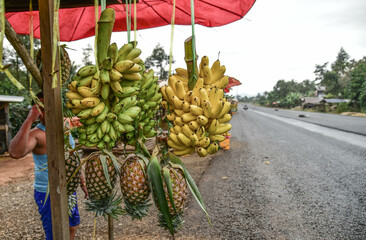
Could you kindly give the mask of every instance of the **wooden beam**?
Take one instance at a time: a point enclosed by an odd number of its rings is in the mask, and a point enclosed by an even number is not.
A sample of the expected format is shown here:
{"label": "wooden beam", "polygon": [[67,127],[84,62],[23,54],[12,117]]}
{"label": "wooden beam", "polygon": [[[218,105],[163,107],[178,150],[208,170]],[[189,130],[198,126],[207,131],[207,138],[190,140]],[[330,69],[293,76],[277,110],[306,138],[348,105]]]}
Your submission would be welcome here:
{"label": "wooden beam", "polygon": [[24,64],[28,70],[32,75],[40,88],[41,90],[42,88],[43,83],[42,81],[42,77],[40,72],[30,55],[28,51],[25,47],[23,43],[6,18],[5,27],[5,33],[6,37],[22,60]]}
{"label": "wooden beam", "polygon": [[[61,88],[59,83],[56,88],[52,89],[52,56],[53,18],[54,0],[38,0],[40,22],[41,44],[41,54],[43,66],[42,69],[42,76],[44,80],[43,88],[45,107],[46,137],[50,194],[52,218],[53,239],[70,240],[68,210],[66,184],[64,150],[64,142],[63,123],[61,97]],[[58,60],[55,67],[58,68]]]}

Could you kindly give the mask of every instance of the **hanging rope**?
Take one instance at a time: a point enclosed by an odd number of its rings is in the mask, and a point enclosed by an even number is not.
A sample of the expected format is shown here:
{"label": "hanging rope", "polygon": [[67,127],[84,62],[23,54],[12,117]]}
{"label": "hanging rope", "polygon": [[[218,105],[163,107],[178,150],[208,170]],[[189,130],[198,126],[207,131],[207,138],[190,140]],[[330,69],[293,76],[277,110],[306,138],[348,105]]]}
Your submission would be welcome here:
{"label": "hanging rope", "polygon": [[172,15],[171,22],[171,32],[170,47],[169,64],[169,77],[171,74],[172,63],[173,53],[173,44],[174,32],[175,16],[176,1],[174,0],[173,3]]}
{"label": "hanging rope", "polygon": [[[55,71],[55,67],[56,61],[57,52],[59,49],[59,24],[59,12],[60,0],[54,0],[54,9],[53,28],[52,57],[52,70],[51,74],[52,76],[52,89],[56,88],[57,86],[57,79],[58,81],[57,75]],[[60,71],[60,66],[59,69],[58,71]],[[61,79],[58,80],[61,82]],[[59,65],[61,64],[60,62]]]}
{"label": "hanging rope", "polygon": [[191,0],[191,16],[192,34],[192,47],[193,65],[193,73],[192,77],[196,78],[195,68],[196,64],[196,53],[195,48],[196,50],[195,43],[195,24],[194,7],[194,0]]}
{"label": "hanging rope", "polygon": [[98,44],[97,45],[98,31],[98,27],[99,9],[99,5],[98,0],[94,0],[94,4],[95,26],[95,35],[94,48],[94,52],[95,64],[97,67],[98,77],[99,75],[99,66],[97,54]]}
{"label": "hanging rope", "polygon": [[[30,0],[29,5],[29,18],[30,16],[29,25],[29,29],[30,47],[30,55],[32,60],[34,60],[34,38],[33,19],[34,19],[33,15],[33,11],[32,0]],[[29,92],[32,100],[35,102],[38,109],[40,111],[39,107],[37,106],[39,105],[43,107],[44,107],[43,104],[32,90],[32,83],[33,77],[31,73],[28,74],[29,78]]]}
{"label": "hanging rope", "polygon": [[12,83],[20,90],[24,89],[24,86],[14,77],[13,76],[8,69],[8,67],[11,65],[3,66],[2,62],[3,50],[3,42],[5,30],[5,5],[4,0],[0,0],[0,22],[1,26],[0,39],[0,72],[4,72]]}
{"label": "hanging rope", "polygon": [[[136,0],[134,0],[134,40],[136,45],[136,39],[137,39],[136,35],[137,29],[137,11]],[[135,45],[134,47],[136,47]]]}
{"label": "hanging rope", "polygon": [[126,20],[127,36],[127,41],[129,44],[130,40],[131,24],[131,14],[132,10],[131,9],[131,4],[132,6],[131,0],[126,0]]}

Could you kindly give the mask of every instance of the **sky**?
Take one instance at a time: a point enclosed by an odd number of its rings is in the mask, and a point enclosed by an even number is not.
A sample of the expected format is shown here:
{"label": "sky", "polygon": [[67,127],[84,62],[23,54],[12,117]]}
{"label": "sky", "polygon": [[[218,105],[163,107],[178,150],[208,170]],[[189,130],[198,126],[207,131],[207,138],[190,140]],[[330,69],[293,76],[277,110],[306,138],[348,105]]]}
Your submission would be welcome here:
{"label": "sky", "polygon": [[[366,0],[360,0],[270,0],[257,0],[253,7],[243,19],[221,27],[209,28],[195,25],[196,41],[196,49],[200,60],[202,56],[208,56],[210,60],[210,65],[219,57],[221,64],[226,66],[226,74],[236,78],[243,84],[232,88],[231,94],[253,96],[266,91],[271,91],[278,80],[283,79],[287,81],[294,80],[300,82],[307,79],[315,80],[314,72],[316,64],[330,63],[334,62],[339,51],[343,47],[350,57],[357,60],[366,55]],[[141,58],[144,59],[150,55],[157,44],[161,44],[168,55],[170,47],[171,26],[155,28],[137,31],[138,48],[142,50]],[[174,25],[173,56],[175,62],[171,68],[186,67],[184,60],[184,40],[191,36],[192,31],[191,26],[182,26]],[[94,45],[94,37],[67,43],[68,47],[75,49],[68,51],[72,60],[81,65],[82,49],[89,44]],[[123,32],[113,32],[111,42],[116,42],[119,47],[127,42],[127,34]]]}

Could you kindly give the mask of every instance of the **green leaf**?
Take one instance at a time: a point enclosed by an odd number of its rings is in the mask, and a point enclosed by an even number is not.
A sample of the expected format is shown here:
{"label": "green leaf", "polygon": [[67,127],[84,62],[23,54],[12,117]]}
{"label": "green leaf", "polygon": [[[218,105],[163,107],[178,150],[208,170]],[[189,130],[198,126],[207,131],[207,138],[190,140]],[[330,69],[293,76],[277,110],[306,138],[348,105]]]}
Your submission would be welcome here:
{"label": "green leaf", "polygon": [[212,225],[211,224],[208,213],[204,204],[203,199],[196,184],[183,163],[180,159],[170,152],[168,154],[169,160],[170,158],[171,163],[179,165],[183,168],[184,175],[190,189],[194,197],[202,209],[205,213],[208,221],[210,225]]}
{"label": "green leaf", "polygon": [[114,165],[116,171],[119,176],[120,174],[119,170],[120,172],[119,165],[117,159],[113,153],[105,149],[103,149],[103,152],[109,156],[112,161],[112,162]]}
{"label": "green leaf", "polygon": [[101,154],[99,157],[102,164],[103,170],[105,177],[110,189],[113,189],[112,185],[110,181],[108,169],[107,156],[108,155]]}
{"label": "green leaf", "polygon": [[[148,177],[150,181],[150,187],[153,191],[154,192],[156,197],[156,201],[155,203],[160,207],[160,210],[166,222],[168,227],[171,234],[174,235],[174,231],[172,223],[172,219],[169,213],[169,210],[165,195],[165,193],[163,187],[160,164],[158,160],[155,156],[151,158],[147,168],[148,176]],[[154,200],[155,201],[155,198],[153,198]]]}
{"label": "green leaf", "polygon": [[163,170],[163,175],[166,186],[167,186],[169,198],[172,205],[176,213],[178,214],[174,203],[173,194],[172,183],[170,175],[170,170],[166,167],[164,167]]}

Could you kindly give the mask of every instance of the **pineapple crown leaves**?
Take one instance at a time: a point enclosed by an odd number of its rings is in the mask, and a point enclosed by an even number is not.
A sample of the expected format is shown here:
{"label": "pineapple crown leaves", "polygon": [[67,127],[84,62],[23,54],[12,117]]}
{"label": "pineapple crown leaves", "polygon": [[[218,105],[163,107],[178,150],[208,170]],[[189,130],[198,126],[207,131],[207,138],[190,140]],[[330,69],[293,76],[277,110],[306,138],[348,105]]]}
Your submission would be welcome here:
{"label": "pineapple crown leaves", "polygon": [[[183,219],[180,215],[175,215],[177,216],[173,216],[172,220],[172,224],[173,226],[174,232],[176,232],[183,227],[184,220]],[[160,213],[158,213],[159,226],[165,228],[165,229],[169,229],[162,214]]]}
{"label": "pineapple crown leaves", "polygon": [[126,199],[124,199],[125,205],[125,210],[132,218],[133,221],[135,219],[142,220],[143,217],[147,216],[148,210],[149,208],[152,204],[149,203],[150,200],[148,199],[144,202],[143,203],[135,204],[132,203]]}
{"label": "pineapple crown leaves", "polygon": [[167,155],[169,160],[169,164],[176,168],[179,168],[183,170],[184,176],[189,187],[189,188],[197,202],[202,209],[206,215],[208,221],[211,226],[211,224],[210,219],[202,197],[197,186],[194,181],[192,177],[189,173],[182,161],[176,156],[170,152]]}
{"label": "pineapple crown leaves", "polygon": [[156,199],[154,197],[154,203],[160,207],[160,210],[167,227],[173,236],[175,232],[173,226],[172,217],[169,212],[169,209],[164,190],[163,186],[160,163],[156,156],[152,156],[154,157],[151,157],[150,161],[147,167],[148,179],[149,179],[150,187],[155,195]]}
{"label": "pineapple crown leaves", "polygon": [[118,216],[123,214],[124,216],[125,212],[120,205],[122,201],[122,197],[120,196],[116,196],[116,192],[114,192],[111,196],[101,199],[97,200],[93,199],[89,199],[91,200],[85,202],[86,206],[85,210],[95,212],[95,217],[103,216],[107,221],[107,216],[110,216],[118,221]]}

